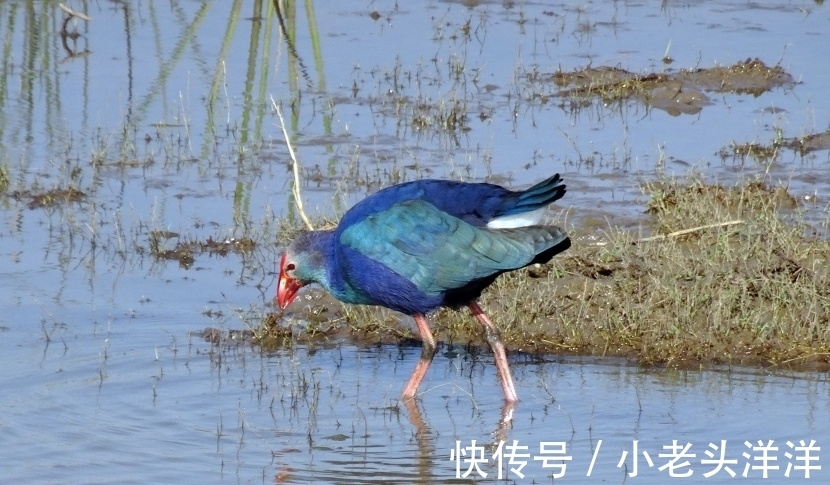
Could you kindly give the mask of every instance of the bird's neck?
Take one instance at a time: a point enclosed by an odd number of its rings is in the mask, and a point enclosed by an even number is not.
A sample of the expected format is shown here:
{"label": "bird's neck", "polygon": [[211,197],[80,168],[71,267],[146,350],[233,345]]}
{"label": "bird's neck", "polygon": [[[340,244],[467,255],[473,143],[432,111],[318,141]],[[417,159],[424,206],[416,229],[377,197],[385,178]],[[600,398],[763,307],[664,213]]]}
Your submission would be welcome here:
{"label": "bird's neck", "polygon": [[310,249],[315,255],[310,259],[313,263],[310,269],[310,279],[319,284],[328,292],[343,301],[352,301],[349,297],[351,289],[347,282],[348,278],[343,273],[337,253],[336,235],[334,230],[318,230],[310,233]]}
{"label": "bird's neck", "polygon": [[305,250],[310,254],[306,265],[307,271],[306,280],[318,283],[329,293],[339,300],[347,303],[366,304],[375,304],[373,299],[352,285],[347,269],[343,266],[337,242],[337,236],[335,230],[321,230],[308,233],[308,245]]}
{"label": "bird's neck", "polygon": [[353,286],[347,269],[343,266],[339,247],[337,241],[337,233],[333,230],[312,231],[313,239],[313,249],[317,254],[315,267],[313,271],[313,280],[319,284],[328,292],[339,300],[347,303],[364,304],[374,304],[373,300],[357,288]]}
{"label": "bird's neck", "polygon": [[327,291],[331,292],[331,269],[335,266],[334,245],[334,231],[328,230],[312,231],[307,234],[307,246],[303,249],[308,258],[305,265],[306,270],[305,279],[315,282],[324,287]]}

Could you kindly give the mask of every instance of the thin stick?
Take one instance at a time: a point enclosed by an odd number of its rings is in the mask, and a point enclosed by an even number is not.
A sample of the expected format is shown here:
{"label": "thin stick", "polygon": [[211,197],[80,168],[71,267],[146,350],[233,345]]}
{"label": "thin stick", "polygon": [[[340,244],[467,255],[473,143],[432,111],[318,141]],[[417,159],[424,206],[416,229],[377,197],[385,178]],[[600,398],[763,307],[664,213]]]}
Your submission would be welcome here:
{"label": "thin stick", "polygon": [[278,116],[280,121],[282,130],[287,148],[292,161],[292,169],[294,178],[292,191],[294,196],[296,205],[301,218],[308,229],[313,231],[314,229],[312,224],[304,211],[300,188],[299,162],[298,162],[286,129],[284,120],[279,107],[272,96],[271,99],[272,105]]}
{"label": "thin stick", "polygon": [[677,231],[663,235],[659,235],[643,238],[633,242],[634,244],[670,238],[695,232],[706,229],[741,224],[745,222],[742,220],[734,220],[725,222],[710,224],[687,229]]}

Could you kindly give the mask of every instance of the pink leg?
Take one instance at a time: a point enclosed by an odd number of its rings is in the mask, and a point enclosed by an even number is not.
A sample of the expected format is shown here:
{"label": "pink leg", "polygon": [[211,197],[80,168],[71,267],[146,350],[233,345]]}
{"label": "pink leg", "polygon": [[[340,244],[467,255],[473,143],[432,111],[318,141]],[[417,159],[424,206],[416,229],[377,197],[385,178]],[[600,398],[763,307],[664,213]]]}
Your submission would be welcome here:
{"label": "pink leg", "polygon": [[422,353],[419,361],[402,393],[402,399],[408,400],[413,398],[419,386],[426,374],[437,350],[436,343],[425,316],[421,314],[415,314],[414,318],[423,342]]}
{"label": "pink leg", "polygon": [[497,327],[490,321],[476,301],[472,301],[468,306],[471,312],[477,319],[481,325],[485,327],[485,337],[494,354],[497,371],[503,390],[506,402],[511,403],[519,401],[513,382],[506,356],[505,348],[500,338],[500,333]]}

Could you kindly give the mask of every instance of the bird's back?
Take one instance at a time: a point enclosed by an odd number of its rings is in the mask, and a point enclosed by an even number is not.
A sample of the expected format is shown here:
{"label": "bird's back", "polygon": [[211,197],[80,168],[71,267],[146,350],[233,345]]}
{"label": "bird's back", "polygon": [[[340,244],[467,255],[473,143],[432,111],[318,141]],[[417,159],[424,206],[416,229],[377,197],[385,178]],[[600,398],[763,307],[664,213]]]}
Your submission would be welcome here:
{"label": "bird's back", "polygon": [[435,180],[424,180],[397,185],[380,191],[357,204],[343,217],[335,233],[336,255],[332,278],[334,289],[347,289],[352,303],[377,304],[407,313],[425,313],[439,306],[459,306],[474,300],[499,274],[538,262],[545,262],[571,244],[566,234],[556,226],[515,227],[505,224],[498,229],[486,226],[494,221],[506,221],[532,211],[539,212],[565,192],[558,174],[524,191],[511,191],[492,184],[475,184]]}
{"label": "bird's back", "polygon": [[339,228],[344,229],[352,224],[359,222],[369,215],[386,210],[398,203],[410,200],[422,200],[431,204],[442,211],[475,226],[485,226],[493,223],[494,219],[505,218],[543,209],[563,196],[566,188],[558,173],[524,191],[512,191],[498,185],[487,183],[472,183],[430,179],[407,182],[382,189],[359,202],[348,211],[340,222]]}

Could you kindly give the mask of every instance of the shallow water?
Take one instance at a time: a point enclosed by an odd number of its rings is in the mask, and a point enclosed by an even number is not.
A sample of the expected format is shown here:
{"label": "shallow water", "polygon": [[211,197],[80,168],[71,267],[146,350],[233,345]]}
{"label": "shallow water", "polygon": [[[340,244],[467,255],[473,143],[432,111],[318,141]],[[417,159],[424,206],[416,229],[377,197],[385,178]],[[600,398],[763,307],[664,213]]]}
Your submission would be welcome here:
{"label": "shallow water", "polygon": [[[485,179],[522,187],[557,170],[569,181],[562,222],[639,225],[645,202],[638,184],[666,174],[682,176],[692,167],[723,183],[758,176],[787,184],[819,231],[830,196],[826,149],[803,156],[785,151],[769,166],[715,155],[728,144],[796,137],[830,127],[829,7],[813,2],[762,4],[738,2],[452,3],[430,2],[416,8],[390,2],[354,4],[315,2],[311,17],[301,4],[283,20],[297,35],[287,43],[268,2],[137,2],[69,5],[93,18],[66,24],[80,36],[64,45],[60,35],[63,18],[57,2],[0,2],[3,76],[0,80],[0,166],[7,168],[10,186],[0,197],[0,352],[0,477],[4,483],[357,483],[450,481],[470,463],[449,460],[451,451],[485,443],[489,459],[499,438],[529,448],[523,479],[503,466],[504,479],[530,483],[554,482],[538,458],[541,442],[565,443],[567,481],[666,483],[665,445],[691,443],[693,483],[712,468],[700,463],[708,446],[725,440],[739,480],[748,460],[760,454],[743,443],[772,440],[779,469],[768,470],[770,483],[782,482],[788,465],[800,455],[786,443],[823,446],[830,433],[830,389],[826,375],[755,369],[689,371],[642,369],[609,359],[580,360],[510,354],[521,403],[505,411],[489,353],[471,357],[461,349],[441,348],[415,408],[400,405],[396,398],[420,354],[418,348],[333,346],[322,350],[296,346],[266,355],[248,346],[215,348],[192,334],[209,325],[236,330],[256,323],[270,309],[278,249],[266,243],[245,256],[198,253],[191,265],[152,257],[152,231],[176,231],[182,241],[249,236],[270,242],[277,229],[274,217],[290,214],[288,156],[270,98],[280,104],[304,167],[304,198],[310,212],[333,216],[383,184],[425,176]],[[719,93],[698,114],[676,116],[632,102],[577,109],[532,98],[528,73],[604,65],[645,72],[732,64],[749,56],[783,66],[799,83],[755,96]],[[412,116],[430,116],[458,100],[469,110],[464,129],[414,128]],[[30,209],[25,190],[75,186],[87,194],[82,201]],[[499,473],[491,461],[479,467],[495,482]],[[806,471],[792,468],[789,480],[804,479]],[[826,470],[811,470],[811,479],[823,480]],[[725,470],[706,481],[732,479]],[[748,478],[762,478],[761,469],[748,469]],[[637,477],[633,473],[635,440],[638,446]],[[662,64],[667,46],[674,63]]]}
{"label": "shallow water", "polygon": [[[522,400],[512,411],[512,422],[502,425],[503,403],[491,359],[461,354],[450,358],[441,351],[425,383],[423,395],[415,408],[402,407],[395,398],[419,354],[417,350],[385,346],[358,349],[350,346],[311,352],[302,347],[265,355],[245,347],[210,353],[201,342],[169,341],[154,348],[145,332],[121,332],[112,328],[79,335],[61,332],[63,342],[19,344],[11,351],[2,398],[4,444],[0,458],[7,483],[380,483],[392,480],[408,483],[431,483],[456,478],[456,463],[449,458],[456,447],[482,446],[487,481],[497,481],[498,469],[491,457],[498,440],[526,447],[522,480],[504,460],[503,477],[521,482],[548,483],[555,469],[545,470],[539,460],[541,442],[565,452],[564,478],[571,481],[603,480],[621,484],[634,469],[633,446],[638,446],[637,482],[664,483],[670,477],[665,446],[691,444],[689,464],[674,471],[700,477],[715,467],[704,462],[711,443],[719,447],[726,440],[726,460],[737,460],[729,467],[740,478],[750,457],[761,456],[744,442],[776,446],[768,475],[774,484],[783,480],[788,464],[800,465],[786,442],[824,445],[830,429],[830,388],[825,375],[765,374],[745,369],[710,371],[641,370],[618,362],[513,356],[513,369]],[[792,469],[789,479],[805,479],[806,470]],[[825,452],[817,449],[810,454],[821,459],[810,465],[822,466]],[[732,480],[725,468],[709,480]],[[749,468],[748,478],[762,478],[764,470]],[[827,471],[813,469],[809,477],[821,480]],[[464,474],[470,464],[463,462],[459,474]],[[643,452],[648,453],[654,466],[649,467]],[[86,350],[101,347],[99,355]]]}

